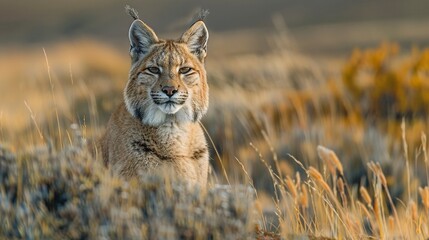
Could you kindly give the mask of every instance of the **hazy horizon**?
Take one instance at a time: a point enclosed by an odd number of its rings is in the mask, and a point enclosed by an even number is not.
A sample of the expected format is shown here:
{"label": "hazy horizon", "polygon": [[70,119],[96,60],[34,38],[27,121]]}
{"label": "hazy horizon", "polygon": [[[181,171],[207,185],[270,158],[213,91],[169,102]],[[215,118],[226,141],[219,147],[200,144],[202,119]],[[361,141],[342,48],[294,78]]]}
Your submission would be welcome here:
{"label": "hazy horizon", "polygon": [[[243,52],[262,51],[267,50],[266,41],[269,36],[280,31],[272,19],[281,17],[284,21],[283,30],[287,31],[288,37],[294,41],[298,49],[311,54],[333,55],[348,52],[354,47],[362,47],[373,46],[385,41],[397,42],[407,47],[415,44],[424,45],[429,43],[429,32],[425,31],[429,18],[424,10],[429,8],[429,2],[419,1],[391,1],[387,0],[350,2],[335,0],[320,1],[310,0],[299,1],[293,0],[246,1],[242,0],[230,1],[211,1],[189,0],[178,2],[148,0],[148,1],[107,1],[96,0],[88,2],[81,0],[70,2],[61,2],[50,0],[41,0],[35,4],[28,0],[16,2],[0,2],[0,32],[7,33],[0,36],[0,47],[9,48],[20,46],[44,45],[84,38],[96,39],[123,49],[127,47],[127,35],[128,27],[132,20],[124,11],[124,6],[129,5],[137,9],[141,18],[163,37],[175,37],[186,28],[195,12],[202,8],[208,9],[210,13],[206,21],[212,37],[227,40],[232,36],[235,40],[239,34],[245,40],[251,42]],[[214,43],[216,47],[222,43]]]}

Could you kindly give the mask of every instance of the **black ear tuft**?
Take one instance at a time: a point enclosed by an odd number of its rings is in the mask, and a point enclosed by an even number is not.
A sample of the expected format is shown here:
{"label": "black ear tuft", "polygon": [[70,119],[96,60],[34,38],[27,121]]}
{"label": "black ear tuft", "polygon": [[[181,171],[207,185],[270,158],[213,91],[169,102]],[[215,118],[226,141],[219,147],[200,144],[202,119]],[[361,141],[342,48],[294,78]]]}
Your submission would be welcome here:
{"label": "black ear tuft", "polygon": [[131,25],[129,32],[129,38],[131,47],[130,48],[130,54],[133,62],[135,62],[145,55],[146,55],[150,48],[152,44],[158,42],[158,38],[153,30],[143,22],[137,18]]}
{"label": "black ear tuft", "polygon": [[204,21],[209,14],[209,11],[206,9],[198,9],[200,10],[196,11],[195,15],[194,15],[192,23],[194,23],[198,21]]}
{"label": "black ear tuft", "polygon": [[128,5],[125,6],[125,11],[135,20],[139,19],[138,13],[137,10],[136,10]]}
{"label": "black ear tuft", "polygon": [[207,46],[209,35],[208,31],[203,21],[197,21],[182,35],[181,40],[182,41],[187,44],[188,47],[191,52],[202,62],[204,62],[204,60],[207,54]]}

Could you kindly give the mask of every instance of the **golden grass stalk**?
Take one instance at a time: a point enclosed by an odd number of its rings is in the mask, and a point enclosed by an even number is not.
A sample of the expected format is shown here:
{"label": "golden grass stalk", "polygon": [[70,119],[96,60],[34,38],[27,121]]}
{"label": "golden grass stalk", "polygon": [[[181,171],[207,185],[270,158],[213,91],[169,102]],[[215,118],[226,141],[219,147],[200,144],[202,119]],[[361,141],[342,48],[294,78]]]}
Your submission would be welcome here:
{"label": "golden grass stalk", "polygon": [[259,199],[258,193],[254,185],[254,183],[248,172],[247,172],[243,163],[237,158],[235,158],[238,163],[241,167],[247,178],[249,183],[254,191],[255,195],[256,198]]}
{"label": "golden grass stalk", "polygon": [[[393,211],[395,218],[396,221],[400,231],[401,235],[403,235],[402,229],[398,214],[395,206],[392,199],[387,185],[387,181],[385,176],[379,163],[375,164],[374,162],[367,163],[369,167],[373,172],[383,188],[389,201],[389,203]],[[379,194],[376,194],[376,198],[378,198]],[[375,206],[375,201],[374,204]]]}
{"label": "golden grass stalk", "polygon": [[47,70],[49,81],[51,88],[51,95],[54,106],[54,109],[56,117],[57,124],[58,136],[60,140],[60,145],[61,149],[63,149],[62,136],[61,127],[59,118],[57,102],[56,97],[54,90],[54,85],[52,80],[50,67],[47,54],[44,48],[43,47],[43,51],[45,58],[47,69]]}
{"label": "golden grass stalk", "polygon": [[286,187],[289,191],[291,196],[295,199],[296,199],[298,191],[297,192],[295,184],[289,176],[286,176],[285,182],[286,186]]}
{"label": "golden grass stalk", "polygon": [[378,197],[377,196],[374,202],[374,207],[373,207],[375,215],[376,220],[378,227],[380,239],[385,239],[385,234],[383,221],[381,208],[380,203],[380,201]]}
{"label": "golden grass stalk", "polygon": [[394,217],[390,215],[388,218],[388,227],[390,232],[394,232],[395,230],[395,221]]}
{"label": "golden grass stalk", "polygon": [[424,157],[424,161],[426,168],[426,175],[427,181],[429,184],[429,163],[427,151],[427,138],[425,133],[423,131],[421,134],[421,138],[422,146]]}
{"label": "golden grass stalk", "polygon": [[307,174],[313,179],[319,182],[322,181],[324,181],[322,174],[316,169],[314,167],[310,166],[307,171]]}
{"label": "golden grass stalk", "polygon": [[345,192],[345,186],[344,182],[342,178],[339,178],[337,182],[337,187],[340,194],[341,199],[342,201],[343,207],[347,207],[347,198]]}
{"label": "golden grass stalk", "polygon": [[411,179],[410,172],[409,162],[408,151],[408,147],[406,139],[406,131],[405,118],[403,118],[401,124],[402,137],[402,141],[404,152],[404,156],[406,165],[407,173],[407,184],[408,200],[411,200],[411,196],[410,181],[411,183],[410,177]]}
{"label": "golden grass stalk", "polygon": [[340,193],[345,193],[345,190],[344,192],[345,188],[344,181],[343,182],[342,178],[339,178],[337,182],[337,187]]}
{"label": "golden grass stalk", "polygon": [[368,206],[371,206],[372,200],[368,192],[364,186],[361,186],[359,189],[359,191],[361,195],[361,196]]}
{"label": "golden grass stalk", "polygon": [[417,222],[418,220],[418,209],[416,203],[412,200],[411,200],[408,205],[409,210],[408,208],[408,210],[410,215],[410,218],[414,221],[412,222]]}
{"label": "golden grass stalk", "polygon": [[289,176],[287,176],[285,180],[285,182],[286,186],[290,193],[293,198],[296,199],[297,197],[297,190],[295,184]]}
{"label": "golden grass stalk", "polygon": [[419,187],[419,193],[421,197],[423,206],[427,209],[425,210],[428,211],[429,209],[429,187],[427,186],[423,188],[421,187]]}
{"label": "golden grass stalk", "polygon": [[[265,131],[261,131],[262,134],[266,143],[268,144],[270,151],[273,157],[273,160],[277,169],[278,170],[280,169],[278,158],[276,151],[274,149],[273,145],[271,143],[270,139],[268,137],[267,133]],[[279,173],[280,180],[282,178],[283,178],[281,171],[278,171]]]}
{"label": "golden grass stalk", "polygon": [[272,168],[263,157],[262,153],[259,150],[254,144],[250,142],[249,144],[255,151],[258,155],[259,156],[259,160],[265,165],[271,177],[273,184],[275,200],[276,214],[277,215],[279,219],[283,219],[282,212],[280,208],[280,200],[278,191],[280,190],[281,193],[283,185],[281,184],[282,180],[273,170]]}
{"label": "golden grass stalk", "polygon": [[359,232],[362,226],[361,225],[358,219],[356,219],[356,216],[352,214],[348,213],[347,213],[345,217],[346,226],[352,230],[351,232],[355,233],[355,234]]}
{"label": "golden grass stalk", "polygon": [[32,110],[26,101],[24,101],[24,103],[30,114],[30,116],[35,126],[39,136],[42,141],[44,140],[43,134],[42,133],[38,125],[34,114]]}
{"label": "golden grass stalk", "polygon": [[296,181],[295,186],[298,188],[301,184],[301,180],[300,173],[297,171],[295,175],[296,177]]}
{"label": "golden grass stalk", "polygon": [[387,191],[387,181],[385,176],[381,169],[382,168],[378,165],[380,164],[377,164],[379,171],[379,178],[382,185]]}
{"label": "golden grass stalk", "polygon": [[368,162],[368,166],[373,172],[377,178],[384,187],[387,187],[387,181],[379,163],[370,162],[369,164]]}
{"label": "golden grass stalk", "polygon": [[358,207],[362,210],[364,214],[368,219],[371,218],[372,215],[371,214],[367,208],[366,208],[364,204],[357,200],[356,203]]}
{"label": "golden grass stalk", "polygon": [[307,173],[320,187],[333,196],[333,193],[331,189],[324,179],[323,178],[322,174],[316,169],[315,168],[310,166],[308,170],[307,169]]}
{"label": "golden grass stalk", "polygon": [[380,170],[379,175],[380,173],[380,180],[382,184],[384,190],[388,199],[394,214],[395,219],[398,225],[401,236],[403,235],[402,229],[398,214],[396,208],[396,207],[394,204],[388,188],[386,178],[379,165],[380,164],[377,164]]}
{"label": "golden grass stalk", "polygon": [[336,170],[338,170],[343,176],[343,167],[335,152],[327,148],[320,145],[318,146],[317,147],[317,151],[320,158],[325,162],[328,167],[328,168],[331,173],[331,174],[336,175]]}
{"label": "golden grass stalk", "polygon": [[278,164],[278,169],[277,169],[279,173],[279,176],[287,176],[289,174],[293,173],[293,170],[286,161],[280,161]]}
{"label": "golden grass stalk", "polygon": [[208,137],[215,151],[216,155],[218,159],[223,172],[225,178],[229,186],[230,185],[231,185],[227,174],[221,158],[219,153],[209,133],[202,123],[199,120],[199,124],[202,128]]}
{"label": "golden grass stalk", "polygon": [[299,197],[299,201],[298,201],[300,205],[304,208],[308,208],[309,204],[309,198],[307,186],[304,184],[302,184],[301,187],[301,192]]}

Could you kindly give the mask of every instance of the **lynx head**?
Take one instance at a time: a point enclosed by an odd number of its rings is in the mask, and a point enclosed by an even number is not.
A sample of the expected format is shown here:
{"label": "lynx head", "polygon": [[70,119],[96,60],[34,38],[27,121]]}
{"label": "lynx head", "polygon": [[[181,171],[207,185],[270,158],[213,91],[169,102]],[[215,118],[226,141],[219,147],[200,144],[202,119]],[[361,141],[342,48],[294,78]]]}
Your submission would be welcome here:
{"label": "lynx head", "polygon": [[177,123],[196,122],[206,113],[208,106],[208,88],[204,63],[207,51],[208,31],[203,21],[197,21],[177,40],[160,40],[152,29],[137,18],[131,25],[129,32],[130,50],[132,65],[129,74],[129,79],[124,92],[125,103],[128,111],[146,125],[158,126],[168,121],[173,121]]}

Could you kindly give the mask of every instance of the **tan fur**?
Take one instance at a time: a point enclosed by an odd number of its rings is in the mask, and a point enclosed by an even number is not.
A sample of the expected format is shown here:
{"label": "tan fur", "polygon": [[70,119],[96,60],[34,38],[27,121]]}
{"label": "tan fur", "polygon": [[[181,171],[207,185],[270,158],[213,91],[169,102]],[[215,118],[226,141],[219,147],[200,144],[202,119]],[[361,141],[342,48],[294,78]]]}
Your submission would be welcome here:
{"label": "tan fur", "polygon": [[[208,88],[204,63],[207,47],[208,32],[203,22],[199,20],[185,32],[179,40],[159,40],[153,30],[137,18],[132,24],[130,30],[130,36],[132,65],[129,74],[128,82],[124,90],[124,101],[111,116],[105,134],[100,140],[103,159],[115,173],[127,178],[149,173],[162,172],[168,173],[173,172],[181,179],[191,183],[206,184],[208,171],[208,153],[207,144],[202,130],[199,121],[208,109]],[[171,97],[165,87],[174,88],[174,93]]]}

